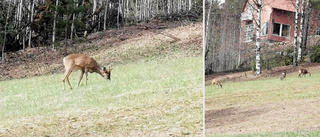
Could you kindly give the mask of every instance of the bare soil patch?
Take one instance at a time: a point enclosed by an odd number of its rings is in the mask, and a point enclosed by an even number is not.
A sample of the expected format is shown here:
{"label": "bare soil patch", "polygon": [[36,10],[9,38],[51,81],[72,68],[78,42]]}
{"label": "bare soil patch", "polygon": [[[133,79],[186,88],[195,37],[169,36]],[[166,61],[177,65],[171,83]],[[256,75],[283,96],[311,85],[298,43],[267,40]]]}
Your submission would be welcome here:
{"label": "bare soil patch", "polygon": [[231,108],[218,109],[214,110],[206,110],[205,114],[206,134],[238,134],[245,133],[268,132],[284,132],[291,131],[314,130],[320,130],[320,118],[318,115],[320,111],[320,98],[314,98],[312,99],[305,99],[292,101],[278,102],[256,106],[243,107]]}

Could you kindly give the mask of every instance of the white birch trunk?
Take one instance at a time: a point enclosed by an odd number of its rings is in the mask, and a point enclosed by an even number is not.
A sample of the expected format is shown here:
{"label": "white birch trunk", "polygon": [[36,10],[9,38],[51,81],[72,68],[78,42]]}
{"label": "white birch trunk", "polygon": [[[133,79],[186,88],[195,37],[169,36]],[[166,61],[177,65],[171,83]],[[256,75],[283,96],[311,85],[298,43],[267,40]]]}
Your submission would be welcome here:
{"label": "white birch trunk", "polygon": [[119,23],[120,15],[120,9],[121,5],[120,4],[120,0],[118,2],[118,7],[117,20],[117,27],[119,30],[120,26],[120,21]]}
{"label": "white birch trunk", "polygon": [[97,1],[95,0],[93,0],[93,11],[92,15],[93,13],[92,19],[92,23],[91,21],[92,25],[95,24],[96,19],[96,15],[93,14],[96,12],[97,5]]}
{"label": "white birch trunk", "polygon": [[[32,2],[31,10],[31,14],[30,21],[32,25],[34,19],[33,17],[34,13],[34,7],[35,5],[34,2],[35,4],[34,0],[30,1]],[[31,48],[32,33],[32,27],[29,27],[29,36],[28,43],[28,47]]]}
{"label": "white birch trunk", "polygon": [[298,51],[298,62],[301,61],[302,54],[303,38],[304,27],[304,23],[305,15],[304,17],[305,4],[305,0],[302,0],[301,14],[300,25],[300,29],[299,33],[300,32]]}
{"label": "white birch trunk", "polygon": [[261,21],[261,11],[262,5],[260,4],[262,4],[261,0],[257,0],[257,16],[256,23],[257,27],[256,32],[256,75],[260,75],[261,73],[261,63],[260,42],[260,37]]}
{"label": "white birch trunk", "polygon": [[56,30],[56,22],[57,12],[57,8],[59,0],[56,0],[55,10],[54,15],[53,29],[52,44],[52,49],[55,49],[55,45],[54,47],[55,42]]}
{"label": "white birch trunk", "polygon": [[295,22],[294,37],[294,44],[293,59],[293,66],[297,66],[297,59],[296,55],[297,51],[297,44],[298,46],[297,39],[298,23],[298,15],[299,17],[298,13],[299,15],[298,9],[299,11],[299,0],[296,0],[296,9],[295,18]]}

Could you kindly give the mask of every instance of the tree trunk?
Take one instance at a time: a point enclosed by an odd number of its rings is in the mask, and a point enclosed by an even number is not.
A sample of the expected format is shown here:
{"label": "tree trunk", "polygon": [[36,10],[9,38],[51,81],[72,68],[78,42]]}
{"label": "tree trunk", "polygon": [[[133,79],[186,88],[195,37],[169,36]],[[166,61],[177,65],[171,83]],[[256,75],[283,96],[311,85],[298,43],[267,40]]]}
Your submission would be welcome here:
{"label": "tree trunk", "polygon": [[29,36],[28,43],[28,47],[31,48],[32,33],[32,27],[33,21],[34,17],[33,19],[34,9],[34,0],[31,0],[32,3],[31,10],[30,22],[31,22],[29,29]]}
{"label": "tree trunk", "polygon": [[108,30],[107,29],[107,23],[106,25],[107,21],[107,17],[108,9],[109,0],[107,0],[105,6],[104,20],[104,31]]}
{"label": "tree trunk", "polygon": [[297,61],[296,57],[297,51],[296,52],[297,48],[297,44],[298,46],[297,39],[298,23],[298,18],[299,14],[298,9],[299,11],[299,0],[296,0],[296,9],[295,18],[295,22],[294,37],[294,44],[293,59],[293,65],[294,67],[297,66]]}
{"label": "tree trunk", "polygon": [[301,12],[300,31],[299,30],[300,34],[298,51],[298,62],[301,61],[302,52],[303,42],[303,37],[304,27],[304,23],[305,15],[304,17],[305,4],[305,0],[302,0]]}
{"label": "tree trunk", "polygon": [[94,14],[96,11],[97,5],[97,1],[95,0],[93,0],[93,9],[92,16],[93,14],[92,19],[92,20],[91,24],[93,27],[96,21],[96,15]]}
{"label": "tree trunk", "polygon": [[117,19],[117,27],[119,30],[120,26],[120,9],[121,5],[120,4],[120,0],[118,2],[118,6]]}
{"label": "tree trunk", "polygon": [[[304,39],[303,43],[304,41],[303,48],[305,52],[307,49],[306,46],[307,48],[308,34],[308,33],[310,29],[309,25],[310,17],[311,5],[310,7],[311,3],[311,0],[309,0],[307,4],[306,17],[305,16],[306,20],[305,25],[306,25],[305,30]],[[307,55],[309,56],[309,52],[307,50]],[[309,62],[310,62],[309,58],[308,61]]]}
{"label": "tree trunk", "polygon": [[261,21],[261,9],[262,7],[261,2],[262,4],[261,0],[257,0],[257,16],[256,23],[257,27],[256,32],[256,75],[260,75],[261,73],[261,64],[260,60],[261,62],[260,43],[260,37]]}
{"label": "tree trunk", "polygon": [[9,0],[9,7],[7,13],[5,25],[4,37],[3,41],[2,52],[2,62],[4,65],[5,59],[4,60],[5,56],[4,58],[5,51],[6,37],[7,33],[7,29],[8,21],[10,13],[11,8],[10,10],[11,6],[11,0]]}
{"label": "tree trunk", "polygon": [[55,49],[55,43],[56,29],[56,24],[57,12],[57,8],[59,1],[60,0],[56,0],[55,10],[54,15],[53,29],[52,44],[52,49]]}
{"label": "tree trunk", "polygon": [[209,28],[209,25],[211,12],[213,1],[214,0],[210,0],[210,3],[207,15],[207,17],[205,29],[204,45],[207,46],[208,35],[209,31],[208,32]]}

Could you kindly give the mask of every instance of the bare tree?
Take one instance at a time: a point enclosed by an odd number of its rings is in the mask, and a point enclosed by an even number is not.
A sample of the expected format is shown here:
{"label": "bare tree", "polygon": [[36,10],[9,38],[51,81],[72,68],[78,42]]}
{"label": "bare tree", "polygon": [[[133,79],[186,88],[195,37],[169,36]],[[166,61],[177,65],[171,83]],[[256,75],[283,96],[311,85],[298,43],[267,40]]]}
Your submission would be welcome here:
{"label": "bare tree", "polygon": [[297,39],[298,24],[299,10],[299,2],[300,4],[299,0],[296,0],[296,6],[295,4],[296,9],[295,18],[295,22],[294,37],[294,43],[293,58],[293,66],[297,66],[297,56],[296,58],[297,50],[297,44],[298,46]]}
{"label": "bare tree", "polygon": [[8,21],[10,13],[11,7],[11,0],[9,0],[9,7],[7,11],[6,21],[5,24],[4,37],[2,49],[2,63],[6,62],[5,61],[5,56],[4,58],[5,50],[6,39],[7,37],[6,38],[7,33],[7,29]]}
{"label": "bare tree", "polygon": [[[31,5],[30,22],[32,24],[34,19],[33,15],[34,17],[34,0],[31,0],[32,5],[31,3],[32,7]],[[29,36],[28,43],[28,47],[31,48],[32,34],[32,28],[30,24],[29,31]]]}
{"label": "bare tree", "polygon": [[53,28],[52,43],[52,49],[56,48],[55,47],[55,46],[54,43],[55,45],[56,33],[56,23],[57,13],[57,9],[59,1],[60,0],[56,0],[55,8],[54,17]]}
{"label": "bare tree", "polygon": [[304,24],[305,16],[304,12],[305,8],[305,0],[302,0],[301,12],[300,23],[300,29],[299,33],[300,31],[299,37],[299,41],[298,52],[298,56],[297,61],[299,62],[301,59],[302,54],[303,40],[304,36],[303,38],[304,34],[303,35],[304,30]]}
{"label": "bare tree", "polygon": [[261,53],[260,48],[261,50],[260,44],[261,41],[260,38],[261,31],[260,33],[261,27],[261,17],[262,1],[260,0],[256,0],[255,3],[257,10],[256,25],[257,25],[256,30],[256,75],[260,75],[261,73]]}

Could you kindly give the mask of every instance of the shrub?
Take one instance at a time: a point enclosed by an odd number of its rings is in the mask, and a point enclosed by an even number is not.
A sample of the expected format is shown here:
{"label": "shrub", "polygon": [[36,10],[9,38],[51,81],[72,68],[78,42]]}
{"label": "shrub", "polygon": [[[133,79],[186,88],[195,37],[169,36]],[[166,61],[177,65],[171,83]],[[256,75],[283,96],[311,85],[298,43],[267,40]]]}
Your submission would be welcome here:
{"label": "shrub", "polygon": [[310,56],[311,62],[314,62],[319,63],[320,61],[320,47],[318,46],[316,46],[312,48],[310,52]]}

